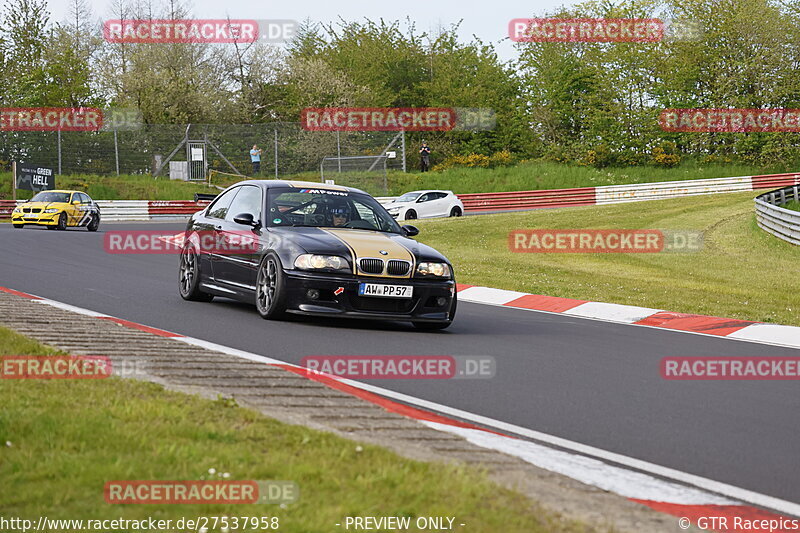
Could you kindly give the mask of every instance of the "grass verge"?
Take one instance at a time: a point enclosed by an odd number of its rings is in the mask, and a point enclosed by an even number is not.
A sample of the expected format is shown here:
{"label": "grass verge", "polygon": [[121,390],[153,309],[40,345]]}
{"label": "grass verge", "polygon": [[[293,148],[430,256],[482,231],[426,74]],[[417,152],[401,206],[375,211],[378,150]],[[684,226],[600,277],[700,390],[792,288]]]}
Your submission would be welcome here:
{"label": "grass verge", "polygon": [[781,207],[785,207],[784,208],[796,211],[800,211],[800,202],[796,201],[791,201]]}
{"label": "grass verge", "polygon": [[[748,192],[621,204],[601,207],[571,208],[437,220],[417,221],[421,231],[420,240],[437,248],[453,262],[458,282],[539,294],[657,308],[671,311],[711,315],[800,326],[796,288],[800,249],[776,238],[760,229],[755,222],[753,198],[757,193]],[[508,235],[512,229],[537,229],[631,228],[704,230],[704,248],[697,253],[617,254],[514,253],[509,250]]]}
{"label": "grass verge", "polygon": [[[149,516],[159,519],[206,516],[278,516],[283,532],[339,531],[335,524],[350,516],[455,516],[467,532],[576,532],[588,529],[541,511],[522,496],[494,485],[474,469],[406,460],[383,448],[355,443],[327,433],[281,423],[223,400],[212,401],[169,391],[150,383],[114,378],[103,380],[0,380],[0,497],[0,514],[35,520],[44,515],[51,519],[141,519]],[[293,480],[300,486],[300,500],[283,508],[273,505],[111,505],[104,502],[103,487],[108,480],[184,480],[217,479],[225,471],[237,480]],[[57,352],[0,327],[0,354],[49,355]],[[216,469],[216,477],[208,475],[210,467]]]}

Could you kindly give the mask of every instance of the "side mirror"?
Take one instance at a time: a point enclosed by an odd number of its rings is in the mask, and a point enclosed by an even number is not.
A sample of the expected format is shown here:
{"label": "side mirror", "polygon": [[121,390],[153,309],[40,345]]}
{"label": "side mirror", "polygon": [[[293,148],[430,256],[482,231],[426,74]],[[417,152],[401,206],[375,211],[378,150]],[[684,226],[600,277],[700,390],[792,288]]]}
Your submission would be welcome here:
{"label": "side mirror", "polygon": [[258,222],[254,220],[253,214],[249,213],[243,213],[238,215],[233,218],[234,223],[242,225],[254,227],[258,225]]}
{"label": "side mirror", "polygon": [[411,237],[415,236],[419,234],[419,229],[416,227],[412,225],[405,225],[401,227],[407,237]]}
{"label": "side mirror", "polygon": [[76,200],[72,202],[72,205],[79,205],[82,203],[78,200]]}

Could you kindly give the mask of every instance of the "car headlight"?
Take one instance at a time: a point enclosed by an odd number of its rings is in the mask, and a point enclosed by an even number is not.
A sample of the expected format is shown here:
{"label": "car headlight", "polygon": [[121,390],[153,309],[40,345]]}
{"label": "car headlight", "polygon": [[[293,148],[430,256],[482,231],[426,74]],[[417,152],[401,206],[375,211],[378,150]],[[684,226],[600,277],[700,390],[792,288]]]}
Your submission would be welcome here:
{"label": "car headlight", "polygon": [[18,213],[22,212],[22,211],[21,207],[18,206],[13,209],[13,213]]}
{"label": "car headlight", "polygon": [[401,208],[399,207],[393,207],[386,210],[390,213],[397,213],[399,212]]}
{"label": "car headlight", "polygon": [[52,208],[44,211],[46,214],[58,213],[60,210],[56,208]]}
{"label": "car headlight", "polygon": [[349,270],[350,268],[348,261],[342,257],[338,256],[334,256],[310,254],[302,254],[297,257],[294,264],[295,268],[306,270]]}
{"label": "car headlight", "polygon": [[451,273],[449,265],[445,263],[422,262],[417,265],[417,273],[424,276],[450,277]]}

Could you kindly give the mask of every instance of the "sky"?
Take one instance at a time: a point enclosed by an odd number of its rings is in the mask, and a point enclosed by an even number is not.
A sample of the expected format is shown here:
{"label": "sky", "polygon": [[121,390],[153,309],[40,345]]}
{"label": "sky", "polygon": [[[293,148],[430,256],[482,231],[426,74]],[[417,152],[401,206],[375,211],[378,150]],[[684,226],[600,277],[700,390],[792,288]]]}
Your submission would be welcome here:
{"label": "sky", "polygon": [[[291,19],[299,21],[307,19],[324,22],[336,21],[340,17],[349,21],[363,19],[405,20],[407,16],[415,23],[418,31],[434,31],[461,21],[459,34],[462,40],[469,40],[473,34],[485,42],[494,44],[502,60],[512,60],[516,55],[513,45],[507,38],[509,20],[516,18],[543,16],[561,6],[576,3],[566,0],[534,0],[530,1],[514,0],[404,0],[400,2],[374,2],[349,0],[333,2],[329,0],[298,0],[269,3],[250,0],[189,0],[188,5],[195,18],[208,19],[224,18],[259,19]],[[67,0],[48,0],[52,21],[62,21],[69,15],[71,2]],[[104,20],[113,18],[110,0],[86,0],[96,18]],[[159,0],[153,0],[154,4],[158,4]]]}

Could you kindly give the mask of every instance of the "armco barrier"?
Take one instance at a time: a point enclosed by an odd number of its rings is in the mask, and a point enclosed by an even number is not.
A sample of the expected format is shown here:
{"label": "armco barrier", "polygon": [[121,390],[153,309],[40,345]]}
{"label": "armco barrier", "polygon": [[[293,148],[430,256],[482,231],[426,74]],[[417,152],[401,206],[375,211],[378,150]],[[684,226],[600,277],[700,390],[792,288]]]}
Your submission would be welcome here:
{"label": "armco barrier", "polygon": [[458,195],[464,205],[465,211],[507,210],[592,205],[596,203],[595,187],[583,188],[525,191],[492,193],[462,194]]}
{"label": "armco barrier", "polygon": [[800,211],[791,210],[781,207],[791,200],[800,202],[800,185],[792,185],[760,195],[755,198],[756,219],[759,226],[764,230],[781,239],[796,245],[800,245]]}
{"label": "armco barrier", "polygon": [[100,208],[102,221],[145,221],[150,220],[147,201],[135,201],[119,200],[109,201],[99,200],[97,202]]}
{"label": "armco barrier", "polygon": [[523,191],[496,193],[464,194],[458,195],[464,204],[466,211],[477,211],[529,209],[591,205],[601,205],[626,202],[673,198],[677,197],[732,192],[740,192],[791,185],[800,183],[800,173],[677,181],[566,189]]}
{"label": "armco barrier", "polygon": [[[756,190],[796,185],[800,184],[800,173],[679,181],[578,188],[470,194],[459,194],[467,212],[500,211],[594,205],[672,198],[685,196]],[[101,201],[100,205],[103,221],[149,220],[172,220],[185,218],[208,205],[208,201]],[[9,200],[0,200],[0,219],[9,218],[14,204]],[[378,197],[378,201],[385,204],[395,197]]]}
{"label": "armco barrier", "polygon": [[[161,220],[177,220],[184,219],[208,205],[209,201],[202,201],[196,203],[192,201],[166,201],[98,200],[97,203],[100,208],[103,221],[138,221]],[[0,219],[9,219],[15,204],[13,200],[0,200]]]}

